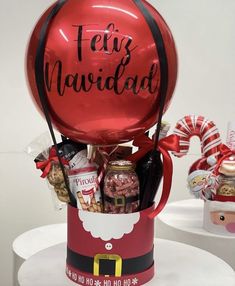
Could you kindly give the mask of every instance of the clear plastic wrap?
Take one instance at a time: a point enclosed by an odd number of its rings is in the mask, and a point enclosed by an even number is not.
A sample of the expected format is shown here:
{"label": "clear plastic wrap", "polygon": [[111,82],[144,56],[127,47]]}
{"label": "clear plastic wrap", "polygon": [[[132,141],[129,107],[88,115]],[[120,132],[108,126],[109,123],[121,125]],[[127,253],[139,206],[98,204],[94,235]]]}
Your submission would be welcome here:
{"label": "clear plastic wrap", "polygon": [[70,140],[65,140],[57,145],[61,159],[62,164],[63,164],[66,177],[64,177],[55,147],[52,144],[49,133],[44,133],[31,142],[27,147],[27,153],[35,158],[34,161],[36,165],[36,168],[42,171],[41,178],[46,178],[48,187],[51,191],[54,206],[56,210],[63,209],[70,200],[68,192],[66,185],[65,179],[68,180],[68,172],[70,167],[69,163],[74,157],[78,153],[82,150],[86,148],[86,145],[74,142]]}

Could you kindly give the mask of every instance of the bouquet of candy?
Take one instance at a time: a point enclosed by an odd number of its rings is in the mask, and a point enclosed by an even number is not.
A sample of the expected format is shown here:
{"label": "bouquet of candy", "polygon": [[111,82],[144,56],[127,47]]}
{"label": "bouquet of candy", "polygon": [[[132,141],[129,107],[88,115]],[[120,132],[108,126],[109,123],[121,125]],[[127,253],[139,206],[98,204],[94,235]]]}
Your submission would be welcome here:
{"label": "bouquet of candy", "polygon": [[234,149],[235,139],[234,123],[229,123],[227,139],[226,144],[223,144],[218,130],[213,122],[201,116],[189,115],[180,120],[175,127],[174,133],[178,136],[180,144],[180,152],[173,152],[177,157],[181,157],[187,154],[189,149],[190,139],[193,136],[197,136],[200,138],[201,144],[202,157],[193,163],[189,170],[188,179],[188,186],[191,193],[197,198],[201,198],[205,200],[204,219],[204,225],[206,229],[212,232],[226,234],[234,236],[235,234],[235,153]]}
{"label": "bouquet of candy", "polygon": [[[145,148],[140,148],[136,153],[132,154],[133,149],[130,144],[125,144],[108,147],[96,147],[77,142],[64,138],[62,142],[56,145],[46,146],[50,140],[45,140],[45,134],[33,141],[28,147],[28,153],[34,154],[42,148],[41,152],[36,156],[35,160],[36,168],[42,171],[41,178],[47,179],[49,188],[54,191],[56,205],[60,207],[67,203],[71,203],[69,191],[76,200],[76,207],[81,210],[93,212],[101,212],[117,214],[120,213],[131,213],[147,208],[152,205],[162,176],[162,163],[159,155],[155,172],[155,176],[151,183],[153,190],[146,192],[146,176],[148,176],[149,168],[152,161],[152,153]],[[159,136],[161,140],[166,137],[170,127],[168,123],[162,122]],[[149,141],[151,148],[153,141],[145,135],[143,137]],[[56,148],[60,154],[57,158]],[[133,142],[138,145],[138,142]],[[58,200],[61,202],[59,205]],[[146,202],[144,203],[144,197]]]}

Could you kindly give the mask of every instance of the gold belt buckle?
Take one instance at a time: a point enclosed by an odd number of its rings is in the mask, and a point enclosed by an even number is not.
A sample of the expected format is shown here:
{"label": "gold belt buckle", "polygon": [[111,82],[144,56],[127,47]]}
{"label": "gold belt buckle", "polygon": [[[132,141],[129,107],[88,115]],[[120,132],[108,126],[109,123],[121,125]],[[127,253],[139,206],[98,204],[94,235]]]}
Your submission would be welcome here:
{"label": "gold belt buckle", "polygon": [[[115,277],[121,277],[122,273],[122,259],[119,255],[111,254],[112,255],[106,254],[98,254],[94,257],[93,274],[95,276],[99,276],[100,274],[100,260],[114,260],[115,262]],[[107,276],[109,276],[108,274]]]}
{"label": "gold belt buckle", "polygon": [[121,196],[119,197],[114,197],[114,203],[116,207],[121,207],[125,206],[125,196]]}

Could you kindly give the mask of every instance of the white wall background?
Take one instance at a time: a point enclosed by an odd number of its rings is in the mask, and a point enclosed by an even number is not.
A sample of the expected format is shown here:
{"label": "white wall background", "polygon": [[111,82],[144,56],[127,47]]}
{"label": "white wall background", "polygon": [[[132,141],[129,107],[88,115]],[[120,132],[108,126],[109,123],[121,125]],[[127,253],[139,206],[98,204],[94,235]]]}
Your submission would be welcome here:
{"label": "white wall background", "polygon": [[[50,195],[45,184],[39,177],[39,173],[35,170],[33,160],[22,151],[30,141],[46,130],[46,124],[39,115],[32,103],[25,83],[24,66],[24,55],[28,38],[36,20],[43,11],[54,0],[0,0],[0,94],[0,179],[1,183],[0,194],[0,222],[1,226],[0,247],[0,286],[12,286],[12,257],[11,248],[12,242],[17,235],[31,228],[46,224],[65,221],[65,211],[58,213],[53,210]],[[225,142],[227,122],[234,119],[235,101],[235,16],[235,0],[229,0],[157,0],[149,1],[159,10],[171,28],[178,48],[179,64],[179,73],[178,82],[173,101],[164,119],[175,125],[176,121],[187,114],[201,114],[215,121]],[[176,200],[188,198],[185,180],[188,168],[200,155],[199,142],[193,140],[194,144],[189,152],[192,154],[182,159],[174,159],[175,167],[171,200]]]}

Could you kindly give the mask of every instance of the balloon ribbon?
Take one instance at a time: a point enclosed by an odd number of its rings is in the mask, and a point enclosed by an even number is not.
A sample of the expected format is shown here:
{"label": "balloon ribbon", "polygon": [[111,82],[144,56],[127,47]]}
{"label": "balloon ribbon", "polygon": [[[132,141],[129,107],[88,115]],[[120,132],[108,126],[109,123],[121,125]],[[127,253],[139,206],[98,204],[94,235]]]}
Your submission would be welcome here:
{"label": "balloon ribbon", "polygon": [[[162,210],[166,204],[169,197],[171,186],[172,184],[173,166],[172,160],[169,151],[179,151],[180,146],[179,145],[179,137],[176,135],[171,135],[159,140],[157,150],[161,153],[163,160],[163,185],[162,194],[159,202],[157,206],[154,210],[148,217],[152,218],[156,217]],[[127,158],[129,160],[136,162],[144,156],[153,149],[154,144],[154,140],[152,140],[144,135],[141,135],[134,140],[133,145],[139,147],[139,151],[138,151]]]}

